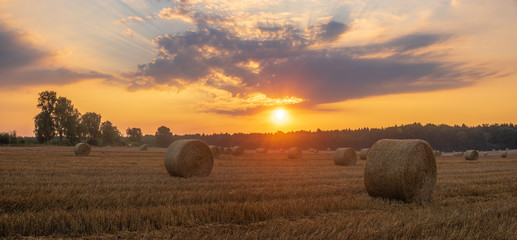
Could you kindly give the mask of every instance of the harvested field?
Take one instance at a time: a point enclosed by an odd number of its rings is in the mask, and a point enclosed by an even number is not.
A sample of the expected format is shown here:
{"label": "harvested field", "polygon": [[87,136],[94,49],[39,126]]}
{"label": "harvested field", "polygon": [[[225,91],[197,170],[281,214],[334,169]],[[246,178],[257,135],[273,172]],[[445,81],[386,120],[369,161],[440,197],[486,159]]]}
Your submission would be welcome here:
{"label": "harvested field", "polygon": [[463,156],[437,156],[437,180],[431,203],[409,204],[399,201],[368,197],[363,178],[365,161],[357,161],[355,166],[335,167],[332,152],[323,150],[318,154],[305,154],[299,159],[288,159],[285,154],[272,150],[266,155],[248,149],[242,156],[222,155],[214,161],[213,170],[209,177],[179,178],[169,176],[163,162],[166,149],[152,148],[143,152],[136,148],[108,147],[93,147],[88,157],[76,157],[72,147],[0,147],[0,237],[17,239],[35,237],[56,238],[107,239],[138,239],[145,238],[168,239],[416,239],[424,238],[439,239],[517,239],[517,155],[509,151],[508,158],[501,158],[499,154],[492,154],[474,161],[465,161]]}

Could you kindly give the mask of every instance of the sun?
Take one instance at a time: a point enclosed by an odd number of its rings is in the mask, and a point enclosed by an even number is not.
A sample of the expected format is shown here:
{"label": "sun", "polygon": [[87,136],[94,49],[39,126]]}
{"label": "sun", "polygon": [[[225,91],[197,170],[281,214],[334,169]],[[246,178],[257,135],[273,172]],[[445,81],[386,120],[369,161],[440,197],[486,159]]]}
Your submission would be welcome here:
{"label": "sun", "polygon": [[272,117],[272,121],[276,124],[282,124],[286,123],[288,119],[288,115],[286,110],[284,109],[277,109],[273,111]]}

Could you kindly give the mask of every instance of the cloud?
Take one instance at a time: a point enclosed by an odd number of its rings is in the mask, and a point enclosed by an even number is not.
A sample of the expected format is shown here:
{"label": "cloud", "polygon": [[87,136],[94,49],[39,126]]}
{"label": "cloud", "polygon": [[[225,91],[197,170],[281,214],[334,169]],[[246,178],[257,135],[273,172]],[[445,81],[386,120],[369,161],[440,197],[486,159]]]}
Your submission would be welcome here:
{"label": "cloud", "polygon": [[122,33],[124,35],[132,37],[135,35],[135,32],[132,30],[128,28],[129,29],[125,29]]}
{"label": "cloud", "polygon": [[0,21],[0,72],[7,71],[11,69],[17,69],[27,65],[36,63],[40,60],[50,56],[49,52],[45,52],[36,48],[30,44],[27,38],[29,37],[25,34],[10,28],[6,25]]}
{"label": "cloud", "polygon": [[117,21],[118,23],[122,23],[124,24],[130,22],[143,22],[145,21],[144,18],[137,16],[130,16],[125,18],[124,18]]}
{"label": "cloud", "polygon": [[8,73],[0,82],[0,87],[17,86],[22,86],[37,85],[46,84],[59,85],[68,84],[79,81],[87,79],[111,79],[112,76],[98,72],[94,71],[77,71],[65,68],[40,68],[42,69],[37,69],[14,72]]}
{"label": "cloud", "polygon": [[29,36],[25,33],[13,29],[0,21],[0,88],[47,84],[65,84],[87,79],[99,78],[108,79],[114,79],[112,76],[94,71],[84,70],[74,70],[63,67],[56,68],[45,66],[45,62],[50,60],[53,56],[50,52],[42,50],[33,44],[28,40]]}
{"label": "cloud", "polygon": [[[387,94],[428,91],[461,87],[471,84],[475,80],[495,74],[481,69],[470,69],[459,63],[454,64],[438,60],[430,55],[428,50],[454,40],[452,35],[436,33],[416,33],[398,37],[382,43],[353,47],[324,47],[340,38],[349,30],[347,24],[331,20],[301,29],[291,24],[277,25],[258,22],[254,29],[244,29],[231,19],[190,9],[186,2],[175,8],[169,8],[161,11],[167,13],[169,17],[187,19],[196,26],[195,30],[172,34],[162,34],[154,40],[160,54],[151,62],[139,65],[138,71],[127,74],[134,79],[131,89],[136,90],[141,86],[147,88],[156,85],[168,85],[180,89],[199,84],[228,92],[234,97],[244,99],[259,92],[270,98],[294,97],[305,100],[307,104],[317,104],[344,101],[350,99]],[[215,107],[214,112],[232,112],[228,108],[220,111]],[[243,34],[252,32],[259,34]]]}
{"label": "cloud", "polygon": [[336,40],[339,36],[347,30],[347,26],[345,24],[334,21],[330,21],[329,23],[323,25],[322,27],[322,31],[319,35],[320,39],[324,41],[332,41]]}

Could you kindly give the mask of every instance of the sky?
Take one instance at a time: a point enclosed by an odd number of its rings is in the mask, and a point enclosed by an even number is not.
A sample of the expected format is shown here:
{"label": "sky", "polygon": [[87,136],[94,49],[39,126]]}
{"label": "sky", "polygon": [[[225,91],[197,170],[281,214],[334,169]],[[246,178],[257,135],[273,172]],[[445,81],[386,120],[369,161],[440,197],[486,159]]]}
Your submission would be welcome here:
{"label": "sky", "polygon": [[387,127],[418,122],[425,124],[465,124],[470,125],[517,122],[517,43],[517,0],[437,0],[433,1],[409,0],[274,0],[229,0],[225,1],[197,0],[170,1],[164,0],[44,0],[0,0],[0,132],[16,131],[19,136],[33,136],[38,93],[49,90],[69,99],[81,113],[96,112],[102,116],[102,121],[111,121],[123,134],[128,127],[141,128],[144,134],[154,134],[159,126],[168,126],[174,134],[205,133],[268,132],[302,130]]}

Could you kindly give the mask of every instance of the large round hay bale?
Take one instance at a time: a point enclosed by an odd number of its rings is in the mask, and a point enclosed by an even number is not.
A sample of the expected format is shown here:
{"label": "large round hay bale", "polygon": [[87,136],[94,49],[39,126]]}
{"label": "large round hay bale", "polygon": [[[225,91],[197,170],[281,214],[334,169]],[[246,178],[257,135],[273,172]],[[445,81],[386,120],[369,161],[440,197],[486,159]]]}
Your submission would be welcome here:
{"label": "large round hay bale", "polygon": [[464,154],[465,159],[468,160],[477,160],[479,156],[479,153],[475,150],[467,150]]}
{"label": "large round hay bale", "polygon": [[362,148],[359,153],[360,159],[365,160],[367,159],[368,151],[369,153],[370,148]]}
{"label": "large round hay bale", "polygon": [[355,150],[351,148],[338,148],[335,153],[334,156],[334,162],[336,165],[345,166],[356,165],[357,155]]}
{"label": "large round hay bale", "polygon": [[240,146],[235,146],[231,148],[231,154],[234,155],[240,155],[244,154],[244,149]]}
{"label": "large round hay bale", "polygon": [[257,148],[256,151],[256,153],[265,154],[269,151],[265,148]]}
{"label": "large round hay bale", "polygon": [[213,157],[212,152],[207,144],[201,140],[193,139],[181,139],[183,140],[178,140],[172,143],[166,151],[164,160],[167,171],[171,176],[184,177],[189,177],[196,176],[203,177],[207,176],[211,173],[213,166]]}
{"label": "large round hay bale", "polygon": [[380,197],[394,199],[398,199],[407,202],[419,202],[430,201],[434,188],[436,180],[436,164],[432,149],[426,141],[415,139],[400,140],[392,139],[383,139],[378,141],[370,148],[366,162],[364,176],[365,184],[368,194],[373,197]]}
{"label": "large round hay bale", "polygon": [[144,151],[148,150],[148,144],[143,144],[140,146],[140,150],[142,151]]}
{"label": "large round hay bale", "polygon": [[226,154],[231,154],[232,151],[230,147],[224,147],[223,153]]}
{"label": "large round hay bale", "polygon": [[211,151],[214,158],[218,158],[220,154],[219,148],[216,146],[210,145],[209,147]]}
{"label": "large round hay bale", "polygon": [[301,158],[302,152],[300,148],[296,147],[293,147],[288,150],[288,158],[292,159],[296,159]]}
{"label": "large round hay bale", "polygon": [[74,152],[76,156],[88,156],[91,150],[91,146],[89,144],[85,143],[79,143],[74,146]]}
{"label": "large round hay bale", "polygon": [[508,154],[508,153],[509,152],[505,151],[501,153],[501,157],[504,158],[506,158]]}

